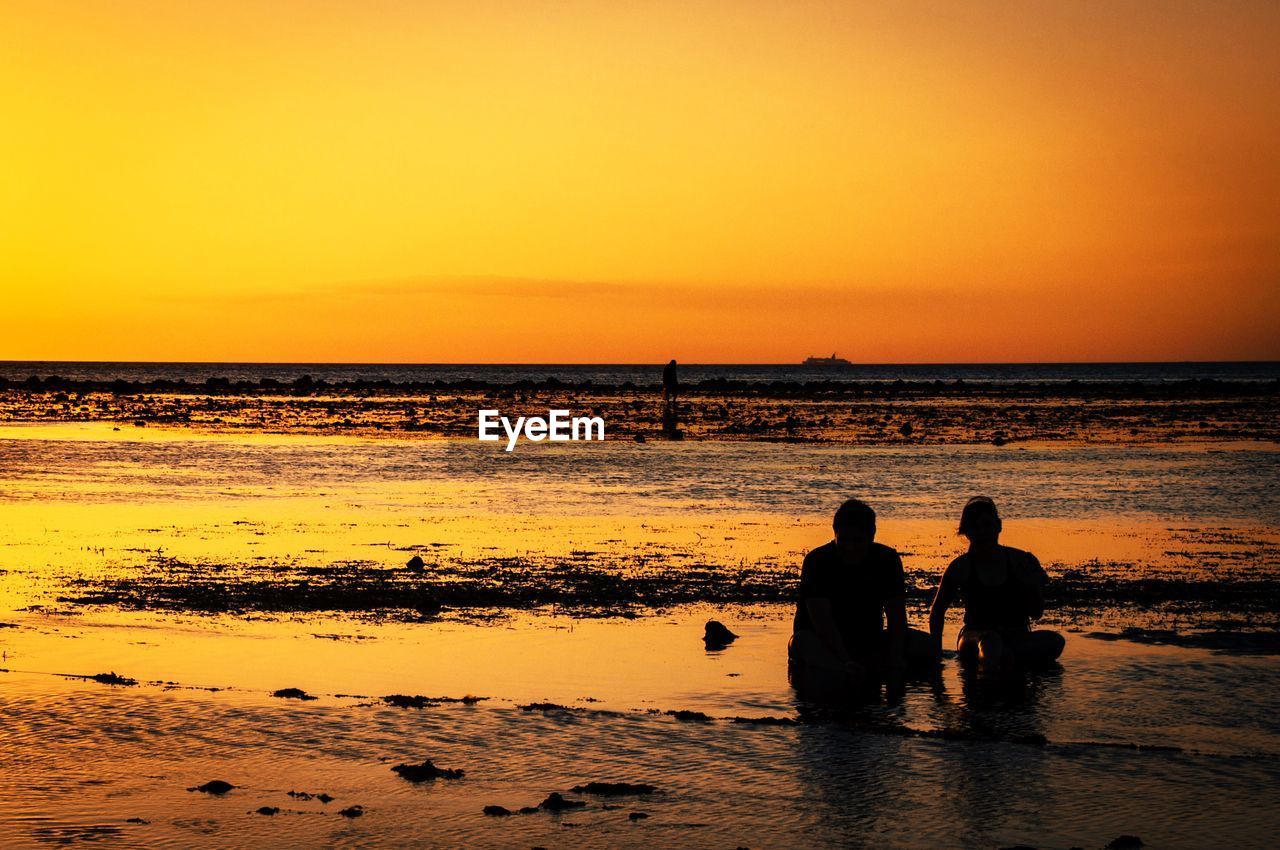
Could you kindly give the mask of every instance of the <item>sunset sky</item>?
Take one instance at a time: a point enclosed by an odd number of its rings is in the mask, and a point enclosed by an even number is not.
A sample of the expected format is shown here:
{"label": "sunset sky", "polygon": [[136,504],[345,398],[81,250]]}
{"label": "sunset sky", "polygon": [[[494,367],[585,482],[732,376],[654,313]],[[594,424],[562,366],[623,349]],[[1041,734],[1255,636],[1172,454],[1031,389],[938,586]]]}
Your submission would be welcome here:
{"label": "sunset sky", "polygon": [[511,362],[788,362],[833,351],[862,362],[1227,359],[1280,359],[1280,3],[1270,2],[574,2],[242,0],[4,0],[0,15],[0,359]]}

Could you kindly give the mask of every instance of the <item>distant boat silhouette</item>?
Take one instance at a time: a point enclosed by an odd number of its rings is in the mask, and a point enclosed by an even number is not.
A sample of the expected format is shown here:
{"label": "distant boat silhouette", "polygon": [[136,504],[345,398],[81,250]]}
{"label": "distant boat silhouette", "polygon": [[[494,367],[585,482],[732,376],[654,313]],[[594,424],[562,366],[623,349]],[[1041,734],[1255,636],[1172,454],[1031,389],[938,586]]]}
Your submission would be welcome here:
{"label": "distant boat silhouette", "polygon": [[804,361],[802,365],[809,366],[832,367],[841,367],[854,365],[849,360],[839,357],[833,352],[830,357],[824,357],[810,356]]}

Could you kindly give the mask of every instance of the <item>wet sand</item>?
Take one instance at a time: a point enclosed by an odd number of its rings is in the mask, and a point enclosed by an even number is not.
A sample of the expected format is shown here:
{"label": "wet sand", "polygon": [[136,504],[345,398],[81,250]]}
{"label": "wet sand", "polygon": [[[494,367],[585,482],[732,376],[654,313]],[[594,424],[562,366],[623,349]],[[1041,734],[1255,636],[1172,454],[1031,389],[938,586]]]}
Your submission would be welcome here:
{"label": "wet sand", "polygon": [[[724,440],[523,447],[510,455],[466,440],[421,440],[410,434],[342,435],[42,421],[0,427],[0,736],[12,766],[0,780],[0,829],[7,847],[95,841],[108,846],[278,846],[282,840],[358,846],[826,846],[1101,847],[1128,833],[1152,847],[1198,847],[1230,835],[1234,846],[1264,846],[1274,833],[1280,728],[1275,725],[1280,529],[1274,445],[1225,441],[1162,445],[787,445]],[[937,681],[917,680],[866,705],[820,706],[803,701],[787,686],[783,656],[800,556],[829,535],[829,506],[854,490],[881,509],[880,537],[905,554],[914,626],[945,564],[960,551],[951,514],[972,490],[994,494],[1006,507],[1006,541],[1037,552],[1052,576],[1049,622],[1069,638],[1061,668],[1010,681],[966,679],[950,660]],[[485,806],[536,807],[553,792],[588,804],[558,812],[485,816]],[[571,790],[588,782],[652,783],[655,794],[603,798]],[[462,777],[411,783],[390,769],[427,760]],[[701,625],[715,617],[741,637],[723,650],[706,651]],[[187,790],[214,780],[238,786],[221,795]]]}

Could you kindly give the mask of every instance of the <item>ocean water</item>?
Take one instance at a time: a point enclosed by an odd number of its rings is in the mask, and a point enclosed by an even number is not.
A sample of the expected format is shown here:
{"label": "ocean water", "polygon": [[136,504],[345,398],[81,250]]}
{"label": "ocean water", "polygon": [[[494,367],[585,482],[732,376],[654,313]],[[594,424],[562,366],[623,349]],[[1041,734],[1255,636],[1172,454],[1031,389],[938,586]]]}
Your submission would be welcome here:
{"label": "ocean water", "polygon": [[[288,382],[306,375],[331,382],[360,380],[426,383],[472,380],[503,384],[552,378],[568,383],[655,385],[661,382],[661,364],[319,364],[187,363],[0,361],[0,377],[13,381],[55,375],[74,380],[110,381],[118,379],[140,382],[162,379],[200,383],[210,378],[255,382],[265,378]],[[1208,379],[1223,381],[1280,381],[1280,362],[1094,363],[944,364],[856,364],[847,368],[808,367],[798,364],[680,364],[680,377],[685,384],[711,379],[726,379],[750,383],[827,381],[890,382],[897,381],[990,383],[1140,382],[1147,383]]]}

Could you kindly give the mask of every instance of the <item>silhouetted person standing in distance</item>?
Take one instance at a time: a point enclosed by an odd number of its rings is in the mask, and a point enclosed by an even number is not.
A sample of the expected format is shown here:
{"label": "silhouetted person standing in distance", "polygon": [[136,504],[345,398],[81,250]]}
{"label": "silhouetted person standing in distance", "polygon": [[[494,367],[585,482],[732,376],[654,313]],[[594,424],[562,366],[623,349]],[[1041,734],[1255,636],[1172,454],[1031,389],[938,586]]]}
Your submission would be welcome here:
{"label": "silhouetted person standing in distance", "polygon": [[674,405],[678,397],[679,385],[677,370],[677,361],[673,358],[663,369],[662,381],[663,397],[665,402],[670,405]]}
{"label": "silhouetted person standing in distance", "polygon": [[962,661],[979,661],[984,669],[994,671],[1008,664],[1044,664],[1057,660],[1066,645],[1061,634],[1048,630],[1032,631],[1029,622],[1044,615],[1042,589],[1049,579],[1034,554],[999,544],[1002,523],[995,504],[990,498],[980,496],[969,499],[962,512],[958,532],[969,540],[968,551],[954,560],[945,570],[931,609],[930,632],[936,648],[940,650],[947,609],[959,599],[965,606],[964,624],[957,644]]}
{"label": "silhouetted person standing in distance", "polygon": [[663,418],[664,431],[671,435],[676,431],[678,426],[677,417],[677,404],[679,389],[679,384],[677,372],[677,361],[673,359],[663,368],[662,383],[662,391],[664,403]]}

